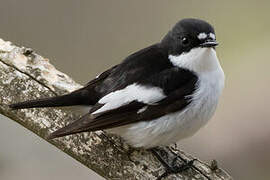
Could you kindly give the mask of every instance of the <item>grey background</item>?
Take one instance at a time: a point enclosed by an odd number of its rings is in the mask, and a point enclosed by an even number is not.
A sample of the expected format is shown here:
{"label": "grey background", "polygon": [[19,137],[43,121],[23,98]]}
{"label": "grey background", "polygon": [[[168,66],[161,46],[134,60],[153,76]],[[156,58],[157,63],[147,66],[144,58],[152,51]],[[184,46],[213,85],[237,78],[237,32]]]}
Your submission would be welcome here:
{"label": "grey background", "polygon": [[[205,19],[215,26],[217,38],[221,45],[217,48],[219,58],[226,74],[226,86],[217,111],[213,119],[193,137],[180,142],[179,146],[183,149],[203,160],[208,161],[215,159],[237,179],[270,179],[270,173],[270,140],[269,84],[270,80],[269,65],[269,45],[270,37],[269,8],[270,2],[265,0],[259,1],[244,0],[236,1],[231,0],[223,1],[204,1],[192,0],[188,1],[174,0],[166,1],[162,0],[112,1],[101,0],[81,1],[67,0],[63,1],[21,0],[0,0],[0,38],[11,41],[20,45],[31,47],[40,54],[48,58],[59,69],[83,84],[99,73],[117,63],[131,53],[159,41],[174,24],[183,17],[195,17]],[[67,180],[78,179],[102,179],[83,166],[11,120],[0,117],[0,179],[6,180],[25,179],[32,180],[63,179]]]}

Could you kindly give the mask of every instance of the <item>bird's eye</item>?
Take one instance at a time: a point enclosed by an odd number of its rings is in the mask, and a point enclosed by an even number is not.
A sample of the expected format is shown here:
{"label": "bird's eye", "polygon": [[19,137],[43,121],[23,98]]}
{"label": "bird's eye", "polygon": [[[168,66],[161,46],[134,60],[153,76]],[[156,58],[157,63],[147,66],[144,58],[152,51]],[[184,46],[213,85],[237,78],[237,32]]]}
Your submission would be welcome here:
{"label": "bird's eye", "polygon": [[183,45],[186,46],[190,43],[189,39],[187,37],[183,37],[181,40]]}

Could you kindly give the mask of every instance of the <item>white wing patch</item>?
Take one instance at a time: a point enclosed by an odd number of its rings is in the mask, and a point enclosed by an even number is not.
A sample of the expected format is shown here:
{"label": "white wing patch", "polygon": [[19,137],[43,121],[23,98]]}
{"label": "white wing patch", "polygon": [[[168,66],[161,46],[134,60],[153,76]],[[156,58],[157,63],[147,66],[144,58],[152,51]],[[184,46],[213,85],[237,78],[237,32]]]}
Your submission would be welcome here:
{"label": "white wing patch", "polygon": [[143,112],[147,109],[148,106],[145,106],[143,107],[137,111],[137,114],[139,114]]}
{"label": "white wing patch", "polygon": [[135,83],[130,85],[125,88],[108,94],[102,98],[100,99],[98,103],[103,104],[105,105],[91,114],[95,114],[99,113],[118,108],[131,102],[135,100],[139,102],[142,102],[146,104],[153,104],[165,98],[166,97],[161,88],[157,87],[148,87],[140,85],[139,85]]}

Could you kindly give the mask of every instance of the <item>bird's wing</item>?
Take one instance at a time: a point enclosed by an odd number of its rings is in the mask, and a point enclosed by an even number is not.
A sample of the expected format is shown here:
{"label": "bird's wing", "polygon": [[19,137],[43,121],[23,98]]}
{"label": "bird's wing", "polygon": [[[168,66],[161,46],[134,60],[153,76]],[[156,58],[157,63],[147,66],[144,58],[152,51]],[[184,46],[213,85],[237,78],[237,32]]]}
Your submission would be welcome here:
{"label": "bird's wing", "polygon": [[89,82],[82,88],[70,93],[65,95],[40,99],[33,100],[11,104],[10,107],[14,109],[18,109],[38,107],[56,107],[61,106],[84,105],[94,105],[104,96],[109,93],[125,87],[133,83],[150,76],[152,74],[158,73],[164,69],[171,65],[168,60],[164,49],[160,48],[159,44],[156,44],[149,47],[143,49],[129,56],[121,63],[109,69],[102,73],[94,79]]}
{"label": "bird's wing", "polygon": [[96,85],[96,83],[100,82],[105,79],[116,69],[118,65],[116,65],[112,67],[103,72],[97,76],[95,77],[97,78],[93,79],[86,84],[85,87],[90,86]]}
{"label": "bird's wing", "polygon": [[183,110],[191,101],[190,97],[196,88],[197,76],[188,70],[177,68],[170,68],[147,79],[131,85],[123,89],[111,93],[101,98],[97,104],[92,108],[90,112],[78,120],[65,127],[58,130],[51,134],[49,138],[54,138],[76,133],[88,131],[93,131],[112,128],[129,124],[141,121],[148,121],[170,113]]}
{"label": "bird's wing", "polygon": [[155,74],[159,73],[165,69],[172,67],[172,65],[168,59],[167,53],[165,49],[160,47],[158,43],[154,45],[150,46],[139,51],[129,56],[121,63],[111,71],[109,73],[104,80],[100,83],[95,85],[94,89],[100,96],[100,98],[110,93],[123,88],[131,84],[142,80]]}

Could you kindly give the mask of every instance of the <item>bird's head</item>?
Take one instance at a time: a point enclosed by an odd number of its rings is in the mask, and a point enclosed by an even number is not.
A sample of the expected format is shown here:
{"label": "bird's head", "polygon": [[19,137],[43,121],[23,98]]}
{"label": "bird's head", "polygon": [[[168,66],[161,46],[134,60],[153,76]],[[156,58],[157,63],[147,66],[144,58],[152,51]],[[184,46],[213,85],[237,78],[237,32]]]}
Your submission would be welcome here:
{"label": "bird's head", "polygon": [[189,52],[191,49],[199,47],[214,47],[218,45],[216,41],[214,28],[208,23],[205,21],[197,19],[184,19],[180,21],[172,28],[172,29],[164,38],[162,41],[162,45],[166,46],[168,49],[168,53],[172,55],[180,55],[180,54]]}
{"label": "bird's head", "polygon": [[205,70],[205,68],[211,68],[211,64],[210,59],[208,63],[206,60],[202,61],[201,59],[206,59],[210,56],[216,56],[215,52],[215,48],[218,44],[216,40],[214,28],[210,24],[205,21],[197,19],[183,19],[176,24],[168,33],[161,42],[161,46],[165,47],[167,49],[169,57],[173,64],[179,66],[183,67],[187,66],[187,68],[192,70],[197,71]]}

